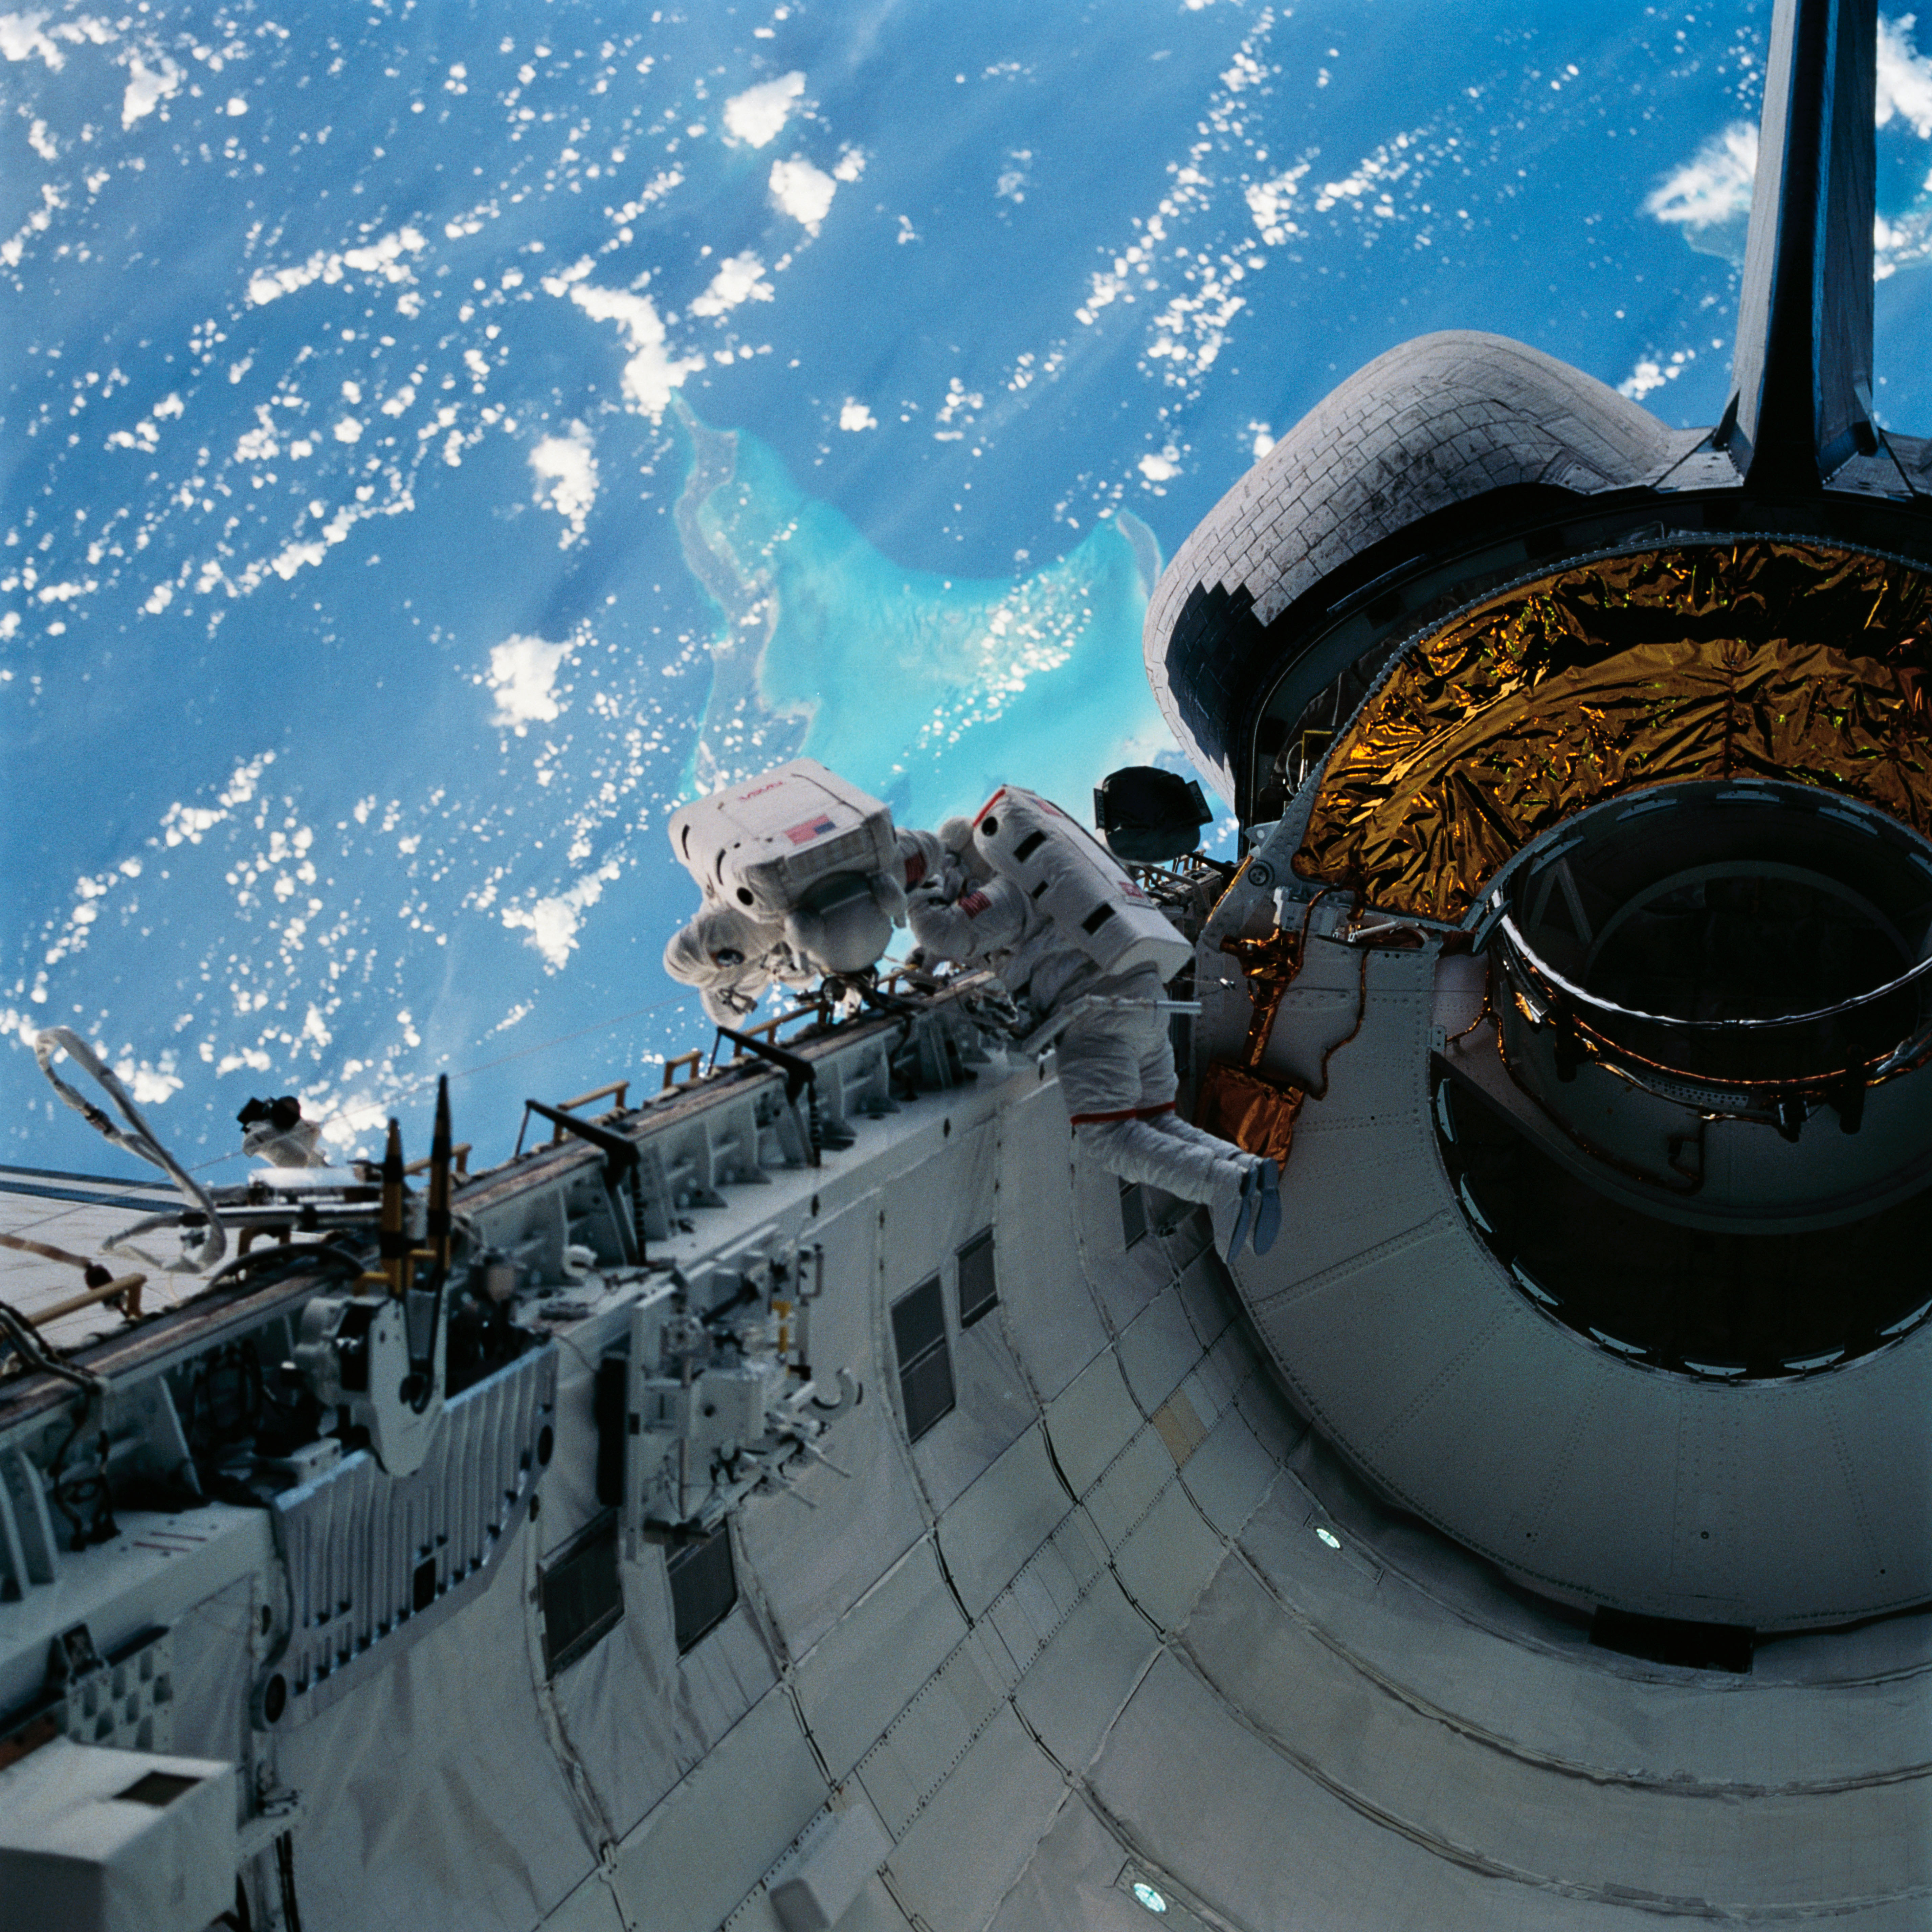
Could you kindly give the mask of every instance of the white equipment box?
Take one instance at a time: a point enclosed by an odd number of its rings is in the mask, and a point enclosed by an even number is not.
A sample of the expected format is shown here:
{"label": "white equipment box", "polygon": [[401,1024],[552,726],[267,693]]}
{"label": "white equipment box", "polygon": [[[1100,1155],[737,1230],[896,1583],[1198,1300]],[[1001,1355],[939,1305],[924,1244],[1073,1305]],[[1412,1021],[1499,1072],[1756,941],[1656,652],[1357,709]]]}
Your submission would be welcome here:
{"label": "white equipment box", "polygon": [[237,1790],[233,1767],[224,1762],[79,1744],[63,1738],[54,1739],[0,1772],[0,1932],[202,1932],[217,1916],[233,1908],[238,1859]]}
{"label": "white equipment box", "polygon": [[890,808],[814,760],[802,758],[779,766],[743,786],[727,788],[680,809],[668,826],[674,849],[710,902],[730,905],[766,919],[779,919],[802,906],[816,886],[838,875],[896,875],[899,863]]}
{"label": "white equipment box", "polygon": [[844,1809],[821,1814],[772,1876],[768,1896],[784,1932],[828,1932],[841,1924],[878,1868],[892,1854],[892,1840],[869,1803],[861,1796]]}
{"label": "white equipment box", "polygon": [[1065,937],[1109,974],[1123,974],[1151,964],[1166,982],[1193,958],[1192,946],[1090,833],[1049,800],[1010,785],[995,793],[974,822],[976,847],[998,873],[1018,884]]}

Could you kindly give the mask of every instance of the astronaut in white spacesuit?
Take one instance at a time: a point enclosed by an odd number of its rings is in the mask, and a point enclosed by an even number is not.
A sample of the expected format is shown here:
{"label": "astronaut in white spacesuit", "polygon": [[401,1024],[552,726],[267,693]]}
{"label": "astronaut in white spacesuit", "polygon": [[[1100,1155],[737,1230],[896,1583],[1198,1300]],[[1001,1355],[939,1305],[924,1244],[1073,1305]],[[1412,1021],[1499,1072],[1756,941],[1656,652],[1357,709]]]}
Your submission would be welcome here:
{"label": "astronaut in white spacesuit", "polygon": [[761,920],[728,904],[706,905],[670,938],[663,956],[664,969],[674,979],[698,988],[705,1012],[716,1025],[739,1026],[754,1012],[768,988],[776,982],[802,989],[816,976],[788,944],[782,922]]}
{"label": "astronaut in white spacesuit", "polygon": [[1070,854],[1094,879],[1116,874],[1122,895],[1140,896],[1118,866],[1057,808],[1010,789],[998,794],[975,821],[950,819],[938,835],[945,862],[910,889],[910,926],[926,954],[992,968],[1014,998],[1041,1024],[1075,1009],[1056,1040],[1058,1072],[1073,1129],[1082,1148],[1114,1174],[1210,1206],[1220,1250],[1231,1262],[1250,1238],[1256,1253],[1266,1253],[1280,1228],[1279,1172],[1271,1159],[1248,1153],[1181,1120],[1175,1111],[1177,1082],[1160,969],[1150,963],[1111,974],[1046,907],[1065,902],[1041,884],[1031,890],[997,868],[980,836],[1002,800],[1024,799],[1051,816],[1035,816],[1018,848],[1036,866],[1046,838],[1083,840],[1093,850]]}
{"label": "astronaut in white spacesuit", "polygon": [[672,937],[663,956],[665,970],[674,979],[698,988],[705,1012],[715,1025],[742,1025],[774,983],[803,991],[825,975],[853,971],[854,959],[874,959],[888,943],[895,918],[902,923],[906,892],[920,886],[944,865],[946,854],[932,833],[900,828],[895,833],[899,874],[856,883],[854,890],[826,910],[797,910],[782,919],[764,918],[727,903],[710,902]]}

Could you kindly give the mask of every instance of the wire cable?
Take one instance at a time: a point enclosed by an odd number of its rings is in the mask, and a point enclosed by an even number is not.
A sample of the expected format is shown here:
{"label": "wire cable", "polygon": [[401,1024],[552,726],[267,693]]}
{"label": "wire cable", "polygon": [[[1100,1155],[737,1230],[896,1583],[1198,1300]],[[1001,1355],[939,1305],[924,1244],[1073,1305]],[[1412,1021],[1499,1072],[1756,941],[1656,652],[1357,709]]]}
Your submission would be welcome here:
{"label": "wire cable", "polygon": [[[122,1246],[124,1238],[154,1225],[152,1216],[102,1244],[104,1252],[129,1253],[163,1274],[202,1273],[220,1262],[226,1251],[226,1235],[211,1196],[160,1144],[119,1078],[70,1028],[58,1027],[41,1032],[34,1037],[34,1050],[40,1070],[64,1102],[113,1144],[162,1168],[176,1183],[188,1204],[205,1217],[200,1226],[183,1228],[181,1256],[166,1263],[132,1246]],[[53,1058],[62,1051],[94,1078],[128,1124],[125,1130],[52,1070]]]}

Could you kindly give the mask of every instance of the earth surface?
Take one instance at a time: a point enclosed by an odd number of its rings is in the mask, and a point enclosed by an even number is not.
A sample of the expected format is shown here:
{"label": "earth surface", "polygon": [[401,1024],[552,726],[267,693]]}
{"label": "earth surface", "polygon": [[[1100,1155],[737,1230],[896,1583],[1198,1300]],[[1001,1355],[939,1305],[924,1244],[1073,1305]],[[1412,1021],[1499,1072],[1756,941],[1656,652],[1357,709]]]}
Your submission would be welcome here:
{"label": "earth surface", "polygon": [[[0,1160],[112,1173],[124,1167],[41,1083],[29,1047],[38,1028],[69,1024],[104,1049],[185,1161],[237,1178],[236,1110],[251,1095],[296,1092],[339,1152],[370,1149],[392,1111],[418,1152],[439,1070],[479,1163],[507,1153],[520,1107],[626,1078],[654,1090],[664,1059],[712,1037],[659,955],[696,900],[663,832],[677,802],[802,750],[929,824],[1012,777],[1084,811],[1096,778],[1129,760],[1180,762],[1143,680],[1139,628],[1160,562],[1251,463],[1344,375],[1408,336],[1454,326],[1516,336],[1622,387],[1672,423],[1710,423],[1724,405],[1769,8],[1139,0],[686,5],[140,4],[97,13],[56,7],[0,14]],[[1932,428],[1922,346],[1932,244],[1932,68],[1906,15],[1881,38],[1877,399],[1887,424]]]}

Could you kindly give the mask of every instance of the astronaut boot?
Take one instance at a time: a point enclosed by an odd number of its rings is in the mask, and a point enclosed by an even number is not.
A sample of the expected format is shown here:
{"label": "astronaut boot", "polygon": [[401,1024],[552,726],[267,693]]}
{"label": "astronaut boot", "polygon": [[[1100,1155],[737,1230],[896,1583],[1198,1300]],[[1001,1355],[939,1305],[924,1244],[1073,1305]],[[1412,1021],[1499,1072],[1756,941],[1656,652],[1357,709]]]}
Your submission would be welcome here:
{"label": "astronaut boot", "polygon": [[1238,1191],[1234,1212],[1224,1238],[1222,1234],[1222,1218],[1218,1212],[1214,1217],[1217,1247],[1226,1264],[1231,1268],[1240,1255],[1255,1225],[1259,1198],[1259,1187],[1252,1166],[1238,1168]]}
{"label": "astronaut boot", "polygon": [[[1258,1256],[1269,1252],[1279,1234],[1281,1223],[1278,1167],[1270,1157],[1252,1154],[1186,1121],[1172,1112],[1152,1117],[1148,1124],[1168,1138],[1201,1150],[1235,1169],[1242,1179],[1240,1203],[1246,1204],[1246,1224],[1252,1233],[1253,1251]],[[1240,1250],[1238,1231],[1222,1249],[1230,1258]]]}
{"label": "astronaut boot", "polygon": [[1282,1216],[1279,1186],[1280,1170],[1273,1158],[1264,1154],[1252,1156],[1248,1180],[1255,1190],[1255,1212],[1252,1237],[1252,1250],[1258,1256],[1267,1254],[1274,1245],[1281,1228]]}

